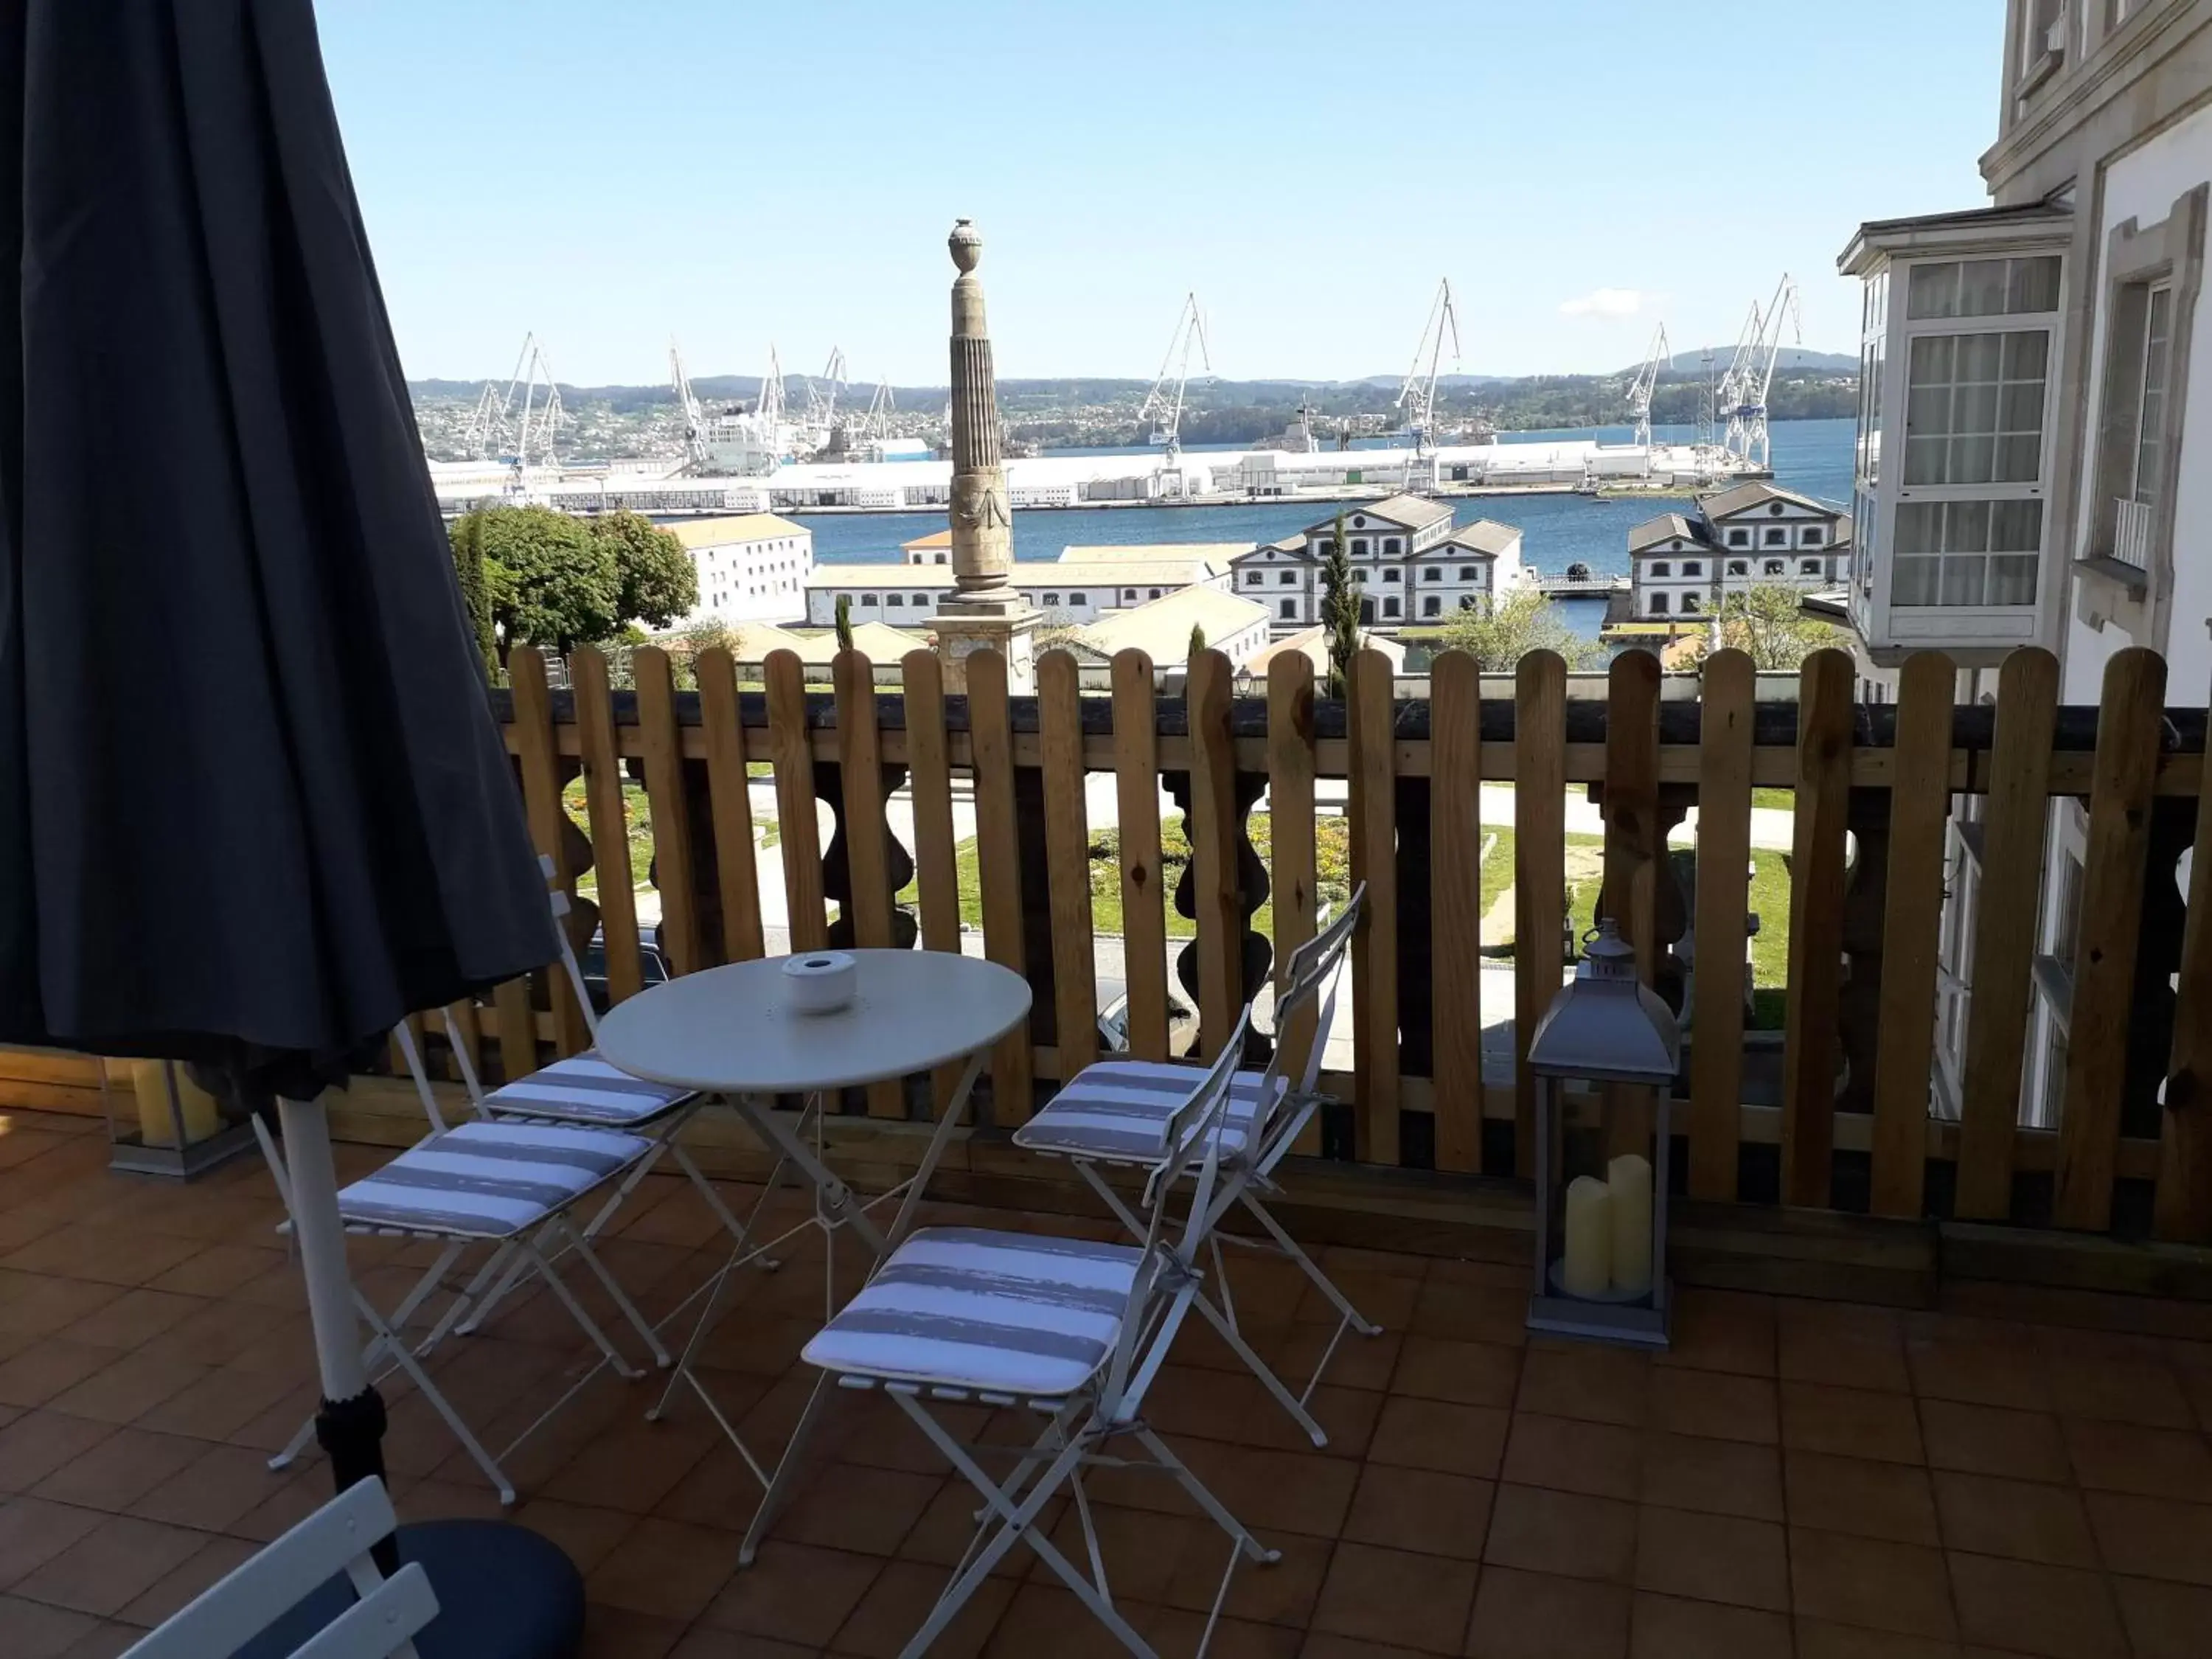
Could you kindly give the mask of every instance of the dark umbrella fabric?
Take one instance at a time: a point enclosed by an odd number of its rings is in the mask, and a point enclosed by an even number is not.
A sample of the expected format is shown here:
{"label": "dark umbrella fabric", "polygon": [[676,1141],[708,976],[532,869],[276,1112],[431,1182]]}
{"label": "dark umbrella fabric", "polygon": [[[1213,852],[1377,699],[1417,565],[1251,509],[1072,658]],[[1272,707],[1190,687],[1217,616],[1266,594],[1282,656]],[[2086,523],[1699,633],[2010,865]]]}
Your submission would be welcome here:
{"label": "dark umbrella fabric", "polygon": [[0,1042],[187,1059],[228,1070],[252,1089],[312,1097],[405,1015],[544,964],[555,949],[543,890],[469,634],[334,117],[308,0],[0,0],[0,283],[20,326],[0,336]]}
{"label": "dark umbrella fabric", "polygon": [[[0,0],[0,1042],[181,1059],[224,1075],[236,1097],[282,1096],[297,1242],[325,1397],[316,1424],[339,1486],[380,1472],[381,1402],[364,1374],[326,1121],[313,1102],[408,1012],[448,1002],[550,961],[553,926],[466,625],[337,131],[308,0]],[[416,1644],[425,1659],[556,1659],[575,1647],[575,1570],[534,1534],[459,1522],[378,1547],[424,1563],[443,1611]]]}

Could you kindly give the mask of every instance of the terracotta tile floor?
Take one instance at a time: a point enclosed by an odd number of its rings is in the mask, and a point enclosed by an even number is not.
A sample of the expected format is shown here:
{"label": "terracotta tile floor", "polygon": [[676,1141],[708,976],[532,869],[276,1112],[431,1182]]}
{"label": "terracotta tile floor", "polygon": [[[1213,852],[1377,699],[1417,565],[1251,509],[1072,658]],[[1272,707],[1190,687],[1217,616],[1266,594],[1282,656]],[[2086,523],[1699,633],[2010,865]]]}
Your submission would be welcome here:
{"label": "terracotta tile floor", "polygon": [[[1439,1655],[1836,1659],[2212,1656],[2212,1345],[2106,1333],[2116,1308],[2069,1294],[1922,1314],[1691,1290],[1680,1299],[1676,1349],[1662,1358],[1521,1340],[1519,1272],[1494,1265],[1342,1252],[1342,1278],[1390,1328],[1340,1353],[1317,1401],[1333,1444],[1311,1450],[1214,1342],[1194,1328],[1152,1397],[1153,1421],[1284,1560],[1237,1575],[1216,1653],[1340,1659]],[[19,1114],[0,1133],[0,1655],[22,1659],[111,1654],[313,1506],[327,1490],[319,1462],[281,1476],[263,1463],[313,1404],[307,1328],[265,1175],[245,1163],[187,1190],[109,1176],[95,1127]],[[891,1656],[920,1620],[965,1540],[969,1501],[929,1447],[880,1400],[840,1396],[816,1466],[754,1569],[736,1568],[754,1489],[694,1401],[657,1426],[641,1420],[655,1385],[602,1379],[508,1465],[526,1492],[515,1516],[559,1541],[587,1577],[591,1654],[617,1659]],[[1131,1619],[1169,1655],[1191,1650],[1223,1556],[1209,1528],[1163,1486],[1103,1471],[1091,1486],[1110,1573]],[[766,1444],[792,1423],[809,1381],[793,1364],[823,1293],[818,1244],[744,1285],[743,1306],[708,1347],[706,1375],[719,1400]],[[580,1346],[544,1297],[513,1304],[486,1334],[449,1345],[436,1369],[479,1425],[514,1426],[575,1372]],[[1006,1563],[939,1650],[1060,1659],[1114,1650],[1031,1558]],[[672,1180],[643,1194],[607,1254],[651,1312],[663,1312],[718,1259],[704,1206]],[[417,1398],[396,1389],[387,1449],[398,1505],[409,1517],[495,1512],[489,1492]],[[1315,1303],[1292,1277],[1243,1263],[1237,1297],[1262,1351],[1309,1364],[1321,1340]],[[409,1276],[392,1246],[367,1244],[355,1258],[362,1278],[386,1296]],[[978,1407],[959,1426],[985,1439],[1012,1429]],[[342,1148],[349,1174],[380,1155]]]}

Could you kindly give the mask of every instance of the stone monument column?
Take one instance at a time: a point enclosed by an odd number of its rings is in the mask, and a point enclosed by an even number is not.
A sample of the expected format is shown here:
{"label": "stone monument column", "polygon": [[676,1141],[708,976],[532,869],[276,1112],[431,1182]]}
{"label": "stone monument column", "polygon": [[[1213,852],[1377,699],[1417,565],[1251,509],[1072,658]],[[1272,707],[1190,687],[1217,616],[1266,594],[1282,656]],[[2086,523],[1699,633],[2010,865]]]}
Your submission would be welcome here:
{"label": "stone monument column", "polygon": [[1003,464],[1002,431],[982,289],[975,272],[982,242],[969,220],[960,219],[948,238],[949,252],[960,273],[952,286],[951,356],[952,479],[950,501],[951,559],[956,587],[939,606],[934,626],[948,690],[965,691],[964,658],[978,649],[998,650],[1007,660],[1010,690],[1024,695],[1034,690],[1034,638],[1039,617],[1009,584],[1012,558],[1011,516]]}

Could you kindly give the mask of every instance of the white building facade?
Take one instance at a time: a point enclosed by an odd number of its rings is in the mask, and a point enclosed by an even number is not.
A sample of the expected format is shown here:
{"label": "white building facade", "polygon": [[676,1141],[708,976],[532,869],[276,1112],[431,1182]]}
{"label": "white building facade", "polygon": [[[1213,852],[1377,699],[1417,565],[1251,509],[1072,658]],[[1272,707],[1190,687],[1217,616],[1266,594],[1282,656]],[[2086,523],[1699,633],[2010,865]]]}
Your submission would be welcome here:
{"label": "white building facade", "polygon": [[1710,615],[1721,606],[1726,594],[1759,586],[1785,586],[1809,592],[1842,587],[1848,575],[1853,533],[1852,520],[1840,508],[1765,483],[1750,483],[1701,497],[1690,514],[1668,513],[1638,525],[1629,534],[1631,615],[1638,621],[1668,622]]}
{"label": "white building facade", "polygon": [[685,624],[715,619],[727,623],[796,622],[805,617],[808,580],[814,569],[812,535],[806,528],[771,514],[755,514],[734,517],[692,520],[668,526],[691,557],[697,579],[698,603]]}
{"label": "white building facade", "polygon": [[[1848,586],[1864,696],[1882,700],[1911,649],[1942,648],[1959,665],[1960,703],[1992,697],[2005,652],[2031,643],[2059,655],[2062,703],[2095,706],[2106,663],[2122,647],[2149,646],[2167,659],[2167,704],[2203,706],[2212,676],[2212,350],[2197,331],[2212,170],[2212,0],[2009,0],[1998,141],[1980,160],[1994,205],[1977,210],[1863,225],[1838,264],[1862,281],[1864,305],[1856,509],[1858,545]],[[2023,1123],[2054,1126],[2063,1096],[2087,821],[2082,803],[2064,798],[2051,806],[2034,980],[2039,994],[2019,1110]],[[1967,981],[1979,895],[1979,796],[1956,802],[1938,1024],[1936,1109],[1955,1106],[1972,987]],[[2153,869],[2146,908],[2177,904],[2176,871]],[[2122,1110],[2124,1133],[2145,1108],[2132,1094]]]}
{"label": "white building facade", "polygon": [[[1450,506],[1408,495],[1346,509],[1341,516],[1352,578],[1361,594],[1361,623],[1387,631],[1442,619],[1519,581],[1522,573],[1521,531],[1488,520],[1455,527]],[[1234,592],[1267,608],[1271,628],[1279,635],[1297,632],[1321,622],[1322,568],[1337,534],[1339,518],[1334,515],[1293,536],[1253,549],[1233,560]]]}
{"label": "white building facade", "polygon": [[[1103,550],[1077,549],[1057,561],[1015,561],[1009,579],[1030,605],[1056,623],[1079,625],[1197,586],[1226,591],[1231,584],[1230,557],[1221,550],[1185,555],[1170,544],[1112,550],[1110,556],[1082,556]],[[926,625],[956,585],[950,564],[913,562],[823,565],[816,569],[806,585],[804,618],[811,624],[825,627],[834,622],[838,596],[848,596],[854,617],[910,627]],[[907,549],[905,557],[916,560],[917,550]],[[933,559],[934,550],[921,549],[920,554]]]}

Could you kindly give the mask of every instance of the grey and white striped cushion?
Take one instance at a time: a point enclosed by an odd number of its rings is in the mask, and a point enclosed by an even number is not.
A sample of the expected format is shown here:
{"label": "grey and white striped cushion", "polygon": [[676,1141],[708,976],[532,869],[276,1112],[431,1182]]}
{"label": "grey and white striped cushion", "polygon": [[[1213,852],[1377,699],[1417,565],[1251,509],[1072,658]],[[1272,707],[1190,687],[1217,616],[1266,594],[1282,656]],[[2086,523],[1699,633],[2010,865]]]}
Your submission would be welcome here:
{"label": "grey and white striped cushion", "polygon": [[[1025,1149],[1115,1161],[1151,1163],[1164,1157],[1166,1129],[1174,1112],[1187,1102],[1203,1074],[1194,1067],[1164,1062],[1110,1059],[1087,1066],[1045,1106],[1015,1133],[1014,1142]],[[1266,1073],[1260,1071],[1238,1071],[1232,1078],[1230,1100],[1219,1130],[1222,1156],[1234,1158],[1249,1146]],[[1279,1097],[1285,1082],[1278,1078],[1275,1089]]]}
{"label": "grey and white striped cushion", "polygon": [[693,1097],[694,1090],[639,1079],[614,1066],[592,1049],[559,1060],[495,1091],[486,1097],[486,1108],[495,1115],[525,1115],[563,1121],[622,1127],[648,1121]]}
{"label": "grey and white striped cushion", "polygon": [[1105,1364],[1116,1343],[1142,1252],[1133,1247],[1023,1233],[947,1226],[919,1230],[902,1243],[864,1290],[806,1346],[802,1357],[824,1370],[1032,1397],[1061,1397],[1079,1389]]}
{"label": "grey and white striped cushion", "polygon": [[477,1237],[504,1237],[528,1229],[651,1151],[653,1143],[636,1135],[563,1126],[472,1122],[430,1136],[374,1174],[344,1188],[339,1194],[340,1215],[349,1223],[454,1232]]}

